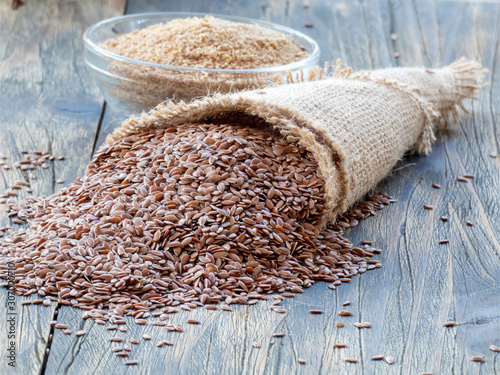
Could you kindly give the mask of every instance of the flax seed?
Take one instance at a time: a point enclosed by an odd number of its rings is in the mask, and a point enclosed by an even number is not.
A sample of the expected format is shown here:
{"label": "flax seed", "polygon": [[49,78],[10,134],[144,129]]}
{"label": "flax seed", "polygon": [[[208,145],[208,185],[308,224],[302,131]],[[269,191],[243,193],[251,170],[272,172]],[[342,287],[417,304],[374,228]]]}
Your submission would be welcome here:
{"label": "flax seed", "polygon": [[253,342],[252,345],[254,348],[260,348],[261,346],[259,343],[255,342]]}
{"label": "flax seed", "polygon": [[424,209],[431,210],[433,209],[433,207],[429,205],[423,205]]}
{"label": "flax seed", "polygon": [[468,181],[465,177],[461,176],[459,177],[457,177],[457,181],[462,182],[466,182]]}
{"label": "flax seed", "polygon": [[445,216],[441,216],[440,219],[441,221],[446,222],[450,219],[449,218]]}
{"label": "flax seed", "polygon": [[495,345],[490,345],[489,349],[492,351],[496,352],[500,352],[500,347],[499,347]]}
{"label": "flax seed", "polygon": [[352,314],[351,312],[344,310],[340,310],[339,313],[340,316],[351,316]]}
{"label": "flax seed", "polygon": [[473,356],[472,358],[471,356],[471,361],[476,362],[485,362],[486,360],[487,359],[483,356]]}
{"label": "flax seed", "polygon": [[394,364],[395,360],[395,358],[394,357],[389,355],[390,356],[385,356],[384,360],[390,365]]}
{"label": "flax seed", "polygon": [[197,320],[189,319],[186,321],[188,324],[200,324],[201,322]]}
{"label": "flax seed", "polygon": [[352,363],[357,363],[358,361],[357,359],[351,358],[345,358],[345,360],[344,358],[345,362]]}
{"label": "flax seed", "polygon": [[436,189],[440,189],[441,187],[439,184],[433,183],[431,186]]}
{"label": "flax seed", "polygon": [[472,227],[474,224],[470,221],[466,221],[466,223],[467,225]]}
{"label": "flax seed", "polygon": [[128,360],[130,361],[126,361],[125,364],[126,365],[137,365],[138,363],[138,361],[136,360]]}
{"label": "flax seed", "polygon": [[283,337],[287,334],[283,333],[275,333],[271,336],[276,337]]}
{"label": "flax seed", "polygon": [[300,358],[298,358],[298,363],[302,365],[306,364],[306,361],[304,359]]}
{"label": "flax seed", "polygon": [[338,326],[339,328],[344,327],[344,323],[341,322],[337,322],[336,324],[337,328]]}
{"label": "flax seed", "polygon": [[441,240],[440,239],[439,244],[448,244],[449,242],[449,240]]}
{"label": "flax seed", "polygon": [[81,336],[85,335],[87,333],[85,332],[87,331],[81,330],[76,332],[76,336],[80,337]]}
{"label": "flax seed", "polygon": [[346,348],[347,346],[346,344],[340,343],[336,343],[338,344],[334,344],[334,348]]}
{"label": "flax seed", "polygon": [[309,313],[312,314],[323,314],[323,311],[321,310],[309,310]]}
{"label": "flax seed", "polygon": [[370,359],[374,360],[379,361],[377,360],[382,360],[384,359],[384,355],[377,355],[375,356],[374,356]]}

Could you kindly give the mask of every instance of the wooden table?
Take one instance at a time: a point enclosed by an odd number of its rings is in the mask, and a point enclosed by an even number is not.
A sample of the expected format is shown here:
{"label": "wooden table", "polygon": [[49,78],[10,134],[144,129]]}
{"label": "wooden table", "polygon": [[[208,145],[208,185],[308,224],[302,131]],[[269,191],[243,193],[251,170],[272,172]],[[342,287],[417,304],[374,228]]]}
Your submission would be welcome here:
{"label": "wooden table", "polygon": [[[236,15],[264,19],[300,30],[319,41],[323,60],[335,61],[337,56],[357,70],[394,66],[440,66],[463,56],[480,60],[490,71],[486,78],[490,85],[476,103],[467,102],[472,114],[453,128],[428,157],[408,156],[380,186],[398,201],[347,234],[354,242],[371,238],[384,252],[378,256],[385,266],[357,277],[333,292],[321,281],[303,294],[283,302],[288,314],[271,313],[268,301],[255,306],[237,306],[234,312],[198,310],[171,315],[171,322],[183,322],[188,318],[202,320],[202,326],[188,326],[185,333],[168,333],[158,327],[130,324],[122,336],[139,338],[146,332],[154,338],[134,347],[130,357],[140,360],[139,366],[127,367],[112,353],[111,332],[89,320],[82,320],[83,311],[59,305],[46,306],[20,306],[27,297],[16,298],[16,369],[8,367],[6,325],[1,323],[0,348],[0,374],[110,374],[121,373],[162,374],[422,374],[491,374],[500,372],[500,356],[487,348],[492,344],[500,345],[500,234],[500,158],[489,157],[500,148],[500,3],[496,1],[458,1],[310,0],[308,9],[300,1],[257,0],[177,1],[107,0],[91,1],[25,0],[26,4],[13,12],[7,0],[0,3],[0,152],[8,155],[10,165],[22,158],[21,151],[40,149],[67,156],[65,162],[54,162],[49,169],[37,170],[32,185],[35,194],[50,194],[62,187],[54,181],[63,177],[67,183],[82,175],[93,153],[115,126],[100,93],[85,69],[82,53],[82,34],[87,27],[102,19],[127,13],[162,11],[191,11]],[[0,169],[0,192],[27,176],[15,168],[9,171]],[[343,301],[350,300],[353,314],[344,328],[335,327]],[[57,319],[74,329],[70,336],[59,330],[51,331],[50,320]],[[0,319],[6,321],[6,288],[0,289]],[[395,364],[370,360],[377,353],[394,356]],[[372,328],[359,330],[351,324],[360,321],[371,321]],[[475,177],[468,183],[457,182],[456,177],[471,172]],[[155,347],[160,338],[175,342],[174,347]],[[0,208],[1,226],[11,223],[4,210]],[[483,364],[470,361],[473,355],[487,356]],[[307,312],[314,307],[327,312],[313,317]],[[284,338],[274,339],[270,335],[278,330],[288,333]],[[80,339],[73,333],[82,328],[89,332]],[[343,361],[346,356],[359,359],[357,365]],[[347,343],[346,349],[333,349],[333,343]],[[445,321],[457,321],[456,327],[443,328]],[[423,210],[423,203],[435,206],[433,211]],[[449,215],[449,223],[440,222],[440,215]],[[261,342],[261,349],[252,348],[253,341]],[[304,366],[297,363],[299,357],[308,361]],[[432,189],[431,183],[441,184],[441,189]],[[439,245],[441,239],[449,239],[449,244]]]}

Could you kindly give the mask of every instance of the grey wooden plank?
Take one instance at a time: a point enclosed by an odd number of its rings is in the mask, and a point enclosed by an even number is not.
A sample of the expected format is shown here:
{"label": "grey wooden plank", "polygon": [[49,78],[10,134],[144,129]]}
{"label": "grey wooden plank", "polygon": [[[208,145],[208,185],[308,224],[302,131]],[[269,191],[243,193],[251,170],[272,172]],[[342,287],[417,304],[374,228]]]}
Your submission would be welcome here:
{"label": "grey wooden plank", "polygon": [[[60,177],[70,182],[82,174],[90,157],[103,102],[97,88],[91,81],[83,65],[82,50],[82,35],[86,28],[103,17],[114,15],[121,1],[63,2],[48,0],[37,2],[28,2],[16,11],[11,10],[8,2],[0,3],[0,118],[0,151],[6,155],[9,166],[23,158],[21,151],[47,150],[56,155],[65,155],[67,160],[50,163],[50,168],[33,171],[36,179],[30,181],[27,174],[13,168],[8,171],[0,169],[0,188],[2,192],[17,180],[29,181],[36,195],[51,194],[61,187],[54,182]],[[43,372],[46,348],[50,347],[48,340],[50,332],[50,322],[54,317],[57,304],[53,303],[50,307],[38,306],[20,306],[21,301],[28,299],[17,297],[16,348],[16,368],[8,367],[6,355],[9,340],[1,340],[0,372],[29,374]],[[7,291],[2,288],[0,294],[2,301],[0,312],[3,318],[8,315],[3,302],[7,300]],[[2,205],[0,216],[0,226],[11,224]],[[6,325],[2,325],[2,338],[6,337]],[[27,196],[23,191],[19,197]]]}
{"label": "grey wooden plank", "polygon": [[[122,360],[111,353],[110,333],[101,326],[81,319],[82,311],[64,307],[60,310],[58,319],[69,324],[74,332],[69,336],[56,331],[46,373],[207,373],[212,374],[255,373],[353,374],[357,373],[410,374],[428,371],[435,373],[496,373],[499,359],[486,349],[492,343],[499,345],[498,241],[496,237],[499,227],[498,193],[491,187],[499,184],[499,159],[490,159],[487,154],[498,149],[498,131],[495,114],[499,106],[498,79],[498,42],[499,8],[497,4],[452,4],[448,2],[400,2],[396,10],[390,2],[330,2],[312,1],[309,9],[303,9],[300,2],[260,2],[256,5],[241,1],[215,2],[218,12],[264,18],[292,26],[299,24],[308,13],[315,27],[305,30],[319,36],[332,57],[339,56],[359,69],[400,63],[391,57],[391,47],[400,52],[402,65],[437,65],[448,62],[472,50],[492,72],[488,77],[492,85],[473,106],[473,115],[437,144],[432,154],[426,158],[411,156],[401,163],[398,170],[379,186],[399,199],[396,203],[351,230],[349,236],[354,242],[372,238],[384,251],[379,257],[385,267],[353,278],[352,282],[332,291],[323,283],[318,283],[303,294],[283,302],[288,314],[272,313],[268,307],[270,301],[251,307],[239,306],[232,312],[198,310],[170,315],[168,322],[182,324],[186,330],[183,334],[166,332],[159,327],[129,324],[127,333],[115,333],[126,338],[152,334],[151,342],[143,341],[131,351],[131,358],[139,359],[140,366],[125,368]],[[129,11],[177,9],[199,10],[200,2],[146,4],[130,1]],[[345,299],[350,299],[354,317],[341,318],[336,314]],[[391,354],[397,359],[394,365],[369,360],[374,354]],[[472,171],[477,175],[474,181],[465,185],[454,180],[457,174]],[[371,321],[372,329],[358,330],[351,324],[356,321]],[[482,365],[470,362],[471,354],[487,355],[487,361]],[[448,319],[459,321],[458,327],[445,329],[441,324]],[[156,342],[162,339],[173,341],[175,346],[156,348]],[[311,317],[307,311],[313,308],[322,308],[326,314]],[[189,317],[204,322],[199,326],[189,326],[184,323]],[[288,333],[284,338],[271,339],[271,333],[279,330]],[[478,218],[474,228],[463,224],[471,216]],[[87,330],[88,334],[77,340],[74,334],[80,328]],[[347,364],[343,360],[347,356],[358,358],[359,364]],[[423,203],[432,203],[436,208],[430,212],[422,209]],[[443,214],[450,215],[450,223],[442,223],[438,217]],[[346,349],[333,349],[335,342],[346,342]],[[392,30],[401,37],[393,44],[390,40]],[[439,182],[443,189],[435,190],[430,187],[432,182]],[[346,321],[346,328],[335,328],[336,321]],[[256,349],[251,347],[252,341],[259,341],[263,347]],[[451,239],[448,245],[436,244],[442,238]],[[364,25],[372,16],[378,25]],[[297,363],[298,356],[308,363],[302,366]]]}

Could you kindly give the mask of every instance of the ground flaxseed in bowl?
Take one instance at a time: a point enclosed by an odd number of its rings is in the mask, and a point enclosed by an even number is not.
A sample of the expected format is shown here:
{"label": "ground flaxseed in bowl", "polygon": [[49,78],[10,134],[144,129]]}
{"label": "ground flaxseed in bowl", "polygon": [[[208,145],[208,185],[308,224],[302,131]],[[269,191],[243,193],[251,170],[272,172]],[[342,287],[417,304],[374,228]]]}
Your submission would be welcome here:
{"label": "ground flaxseed in bowl", "polygon": [[[357,224],[358,220],[371,215],[391,200],[387,195],[378,195],[359,205],[335,224],[320,231],[317,226],[324,212],[325,184],[314,156],[304,148],[287,141],[276,131],[270,131],[268,127],[225,124],[185,124],[177,127],[143,132],[125,137],[102,149],[94,158],[85,175],[50,197],[30,198],[16,205],[9,205],[7,210],[29,220],[29,228],[16,231],[4,238],[1,247],[3,259],[15,263],[15,291],[26,296],[35,292],[58,300],[63,304],[89,310],[92,317],[119,323],[125,313],[139,318],[149,316],[151,310],[160,307],[167,311],[176,305],[187,309],[216,302],[252,304],[274,292],[300,292],[320,279],[337,285],[356,274],[377,267],[379,263],[369,258],[375,252],[371,247],[357,248],[342,236],[343,229]],[[7,263],[1,263],[0,277],[7,277]]]}
{"label": "ground flaxseed in bowl", "polygon": [[259,21],[235,17],[219,16],[215,17],[198,14],[160,13],[119,17],[101,22],[90,28],[85,35],[85,56],[88,67],[96,78],[107,100],[113,106],[115,102],[126,103],[131,110],[135,111],[148,109],[167,99],[189,101],[194,98],[209,94],[234,92],[246,89],[263,87],[271,83],[284,81],[288,78],[305,79],[318,72],[319,47],[311,38],[294,30],[281,26]]}

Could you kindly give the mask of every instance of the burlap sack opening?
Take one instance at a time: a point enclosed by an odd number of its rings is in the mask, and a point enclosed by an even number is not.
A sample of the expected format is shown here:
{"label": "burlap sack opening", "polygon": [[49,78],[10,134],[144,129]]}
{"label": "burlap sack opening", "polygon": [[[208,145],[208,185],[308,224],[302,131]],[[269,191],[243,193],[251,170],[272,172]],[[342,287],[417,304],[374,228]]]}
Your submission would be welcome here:
{"label": "burlap sack opening", "polygon": [[341,69],[339,61],[334,75],[310,82],[295,83],[227,95],[217,95],[192,102],[175,104],[171,102],[159,105],[148,113],[126,121],[107,138],[108,145],[126,135],[154,128],[166,128],[186,123],[217,122],[257,124],[263,122],[280,131],[290,142],[301,144],[313,153],[326,180],[326,210],[321,226],[326,225],[363,197],[387,175],[399,159],[409,150],[428,154],[435,137],[435,128],[457,118],[457,106],[462,107],[462,99],[475,98],[481,88],[485,71],[480,64],[462,59],[444,68],[433,70],[414,68],[396,68],[367,72],[353,73],[350,68]]}

